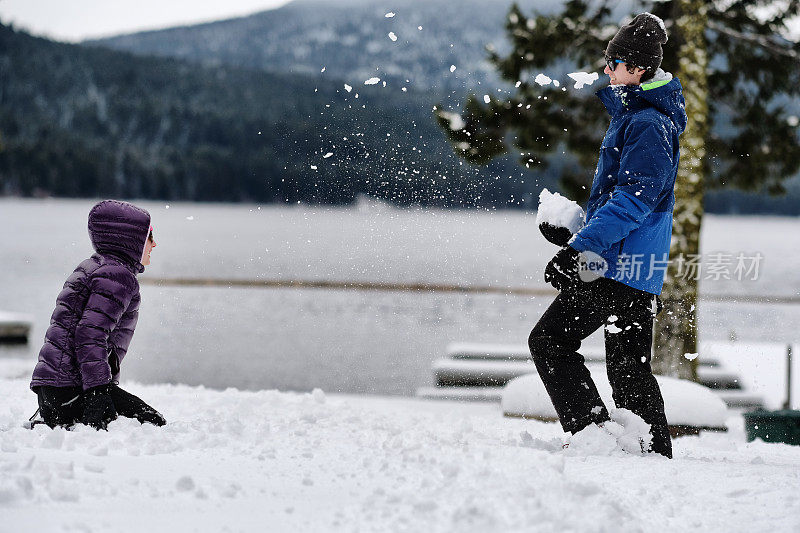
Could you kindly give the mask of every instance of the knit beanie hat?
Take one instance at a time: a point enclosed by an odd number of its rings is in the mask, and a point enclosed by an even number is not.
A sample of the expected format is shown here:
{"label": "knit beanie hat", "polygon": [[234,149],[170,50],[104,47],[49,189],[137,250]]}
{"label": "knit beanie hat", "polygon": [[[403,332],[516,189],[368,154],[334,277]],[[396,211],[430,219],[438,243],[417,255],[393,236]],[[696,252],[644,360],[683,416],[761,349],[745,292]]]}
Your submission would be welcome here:
{"label": "knit beanie hat", "polygon": [[654,71],[659,67],[663,58],[662,46],[668,39],[664,22],[658,17],[649,13],[643,13],[636,16],[629,24],[622,26],[614,37],[609,43],[605,52],[606,58],[619,59],[644,69]]}

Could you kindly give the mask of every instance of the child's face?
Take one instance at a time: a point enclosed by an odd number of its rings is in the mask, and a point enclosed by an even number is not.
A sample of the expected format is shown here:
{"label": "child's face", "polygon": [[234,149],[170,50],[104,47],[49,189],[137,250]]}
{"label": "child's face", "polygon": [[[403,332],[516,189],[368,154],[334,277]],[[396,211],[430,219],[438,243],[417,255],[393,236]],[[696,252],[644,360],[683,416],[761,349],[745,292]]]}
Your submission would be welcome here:
{"label": "child's face", "polygon": [[[644,73],[646,71],[637,67],[633,73],[628,71],[626,63],[615,63],[614,60],[609,60],[603,72],[610,77],[610,85],[637,85],[641,83],[641,77]],[[613,64],[614,68],[610,68]]]}
{"label": "child's face", "polygon": [[153,238],[151,233],[146,241],[141,262],[142,266],[146,266],[150,265],[151,258],[150,257],[152,250],[157,246]]}

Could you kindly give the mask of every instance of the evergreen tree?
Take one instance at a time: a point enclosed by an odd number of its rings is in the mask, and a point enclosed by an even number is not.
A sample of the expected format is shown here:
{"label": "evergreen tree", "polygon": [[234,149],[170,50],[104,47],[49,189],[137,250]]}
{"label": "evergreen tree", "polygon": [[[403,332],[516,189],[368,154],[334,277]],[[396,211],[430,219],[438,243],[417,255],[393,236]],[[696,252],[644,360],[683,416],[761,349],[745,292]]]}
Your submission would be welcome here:
{"label": "evergreen tree", "polygon": [[510,151],[519,152],[521,164],[539,173],[559,159],[568,161],[562,172],[562,189],[577,201],[585,201],[602,137],[609,122],[605,110],[588,89],[575,90],[549,83],[536,75],[549,68],[551,73],[567,64],[584,71],[598,71],[604,68],[603,50],[620,25],[638,13],[648,11],[664,19],[671,39],[665,46],[662,67],[682,80],[690,124],[681,139],[682,156],[678,175],[670,268],[663,291],[665,308],[657,323],[653,366],[657,373],[696,378],[696,364],[681,357],[686,353],[697,353],[696,309],[698,280],[687,274],[681,259],[698,255],[705,188],[734,186],[749,191],[766,190],[776,195],[784,191],[782,182],[800,169],[800,143],[796,119],[786,108],[800,93],[800,45],[788,38],[787,22],[800,14],[800,1],[675,0],[634,2],[630,12],[623,13],[609,0],[584,1],[568,0],[560,16],[526,15],[514,3],[505,24],[512,50],[502,56],[489,47],[490,61],[514,88],[506,99],[468,96],[461,114],[440,106],[436,117],[460,157],[480,165]]}

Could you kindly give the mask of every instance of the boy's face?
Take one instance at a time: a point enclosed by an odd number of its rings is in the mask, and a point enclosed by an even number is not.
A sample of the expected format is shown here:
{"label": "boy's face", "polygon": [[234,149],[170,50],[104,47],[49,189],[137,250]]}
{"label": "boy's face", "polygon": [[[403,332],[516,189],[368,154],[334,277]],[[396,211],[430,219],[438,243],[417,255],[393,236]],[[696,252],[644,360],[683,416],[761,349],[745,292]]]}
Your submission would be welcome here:
{"label": "boy's face", "polygon": [[610,77],[610,85],[639,85],[641,82],[641,78],[645,71],[637,67],[632,74],[629,72],[625,63],[614,63],[615,68],[612,70],[608,64],[605,66],[604,73]]}
{"label": "boy's face", "polygon": [[144,267],[150,265],[150,256],[152,249],[156,247],[156,245],[151,232],[145,244],[145,245],[141,261],[141,263]]}

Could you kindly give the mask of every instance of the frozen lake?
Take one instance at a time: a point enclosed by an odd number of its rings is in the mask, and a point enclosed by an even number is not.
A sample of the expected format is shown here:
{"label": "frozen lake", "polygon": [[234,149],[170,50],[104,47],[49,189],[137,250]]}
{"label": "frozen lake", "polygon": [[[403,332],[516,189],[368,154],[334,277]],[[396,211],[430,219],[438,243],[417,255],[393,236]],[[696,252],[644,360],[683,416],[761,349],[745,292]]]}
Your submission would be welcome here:
{"label": "frozen lake", "polygon": [[[330,392],[406,394],[432,382],[431,363],[444,354],[447,343],[458,341],[521,344],[553,296],[412,292],[390,292],[281,288],[159,286],[143,283],[140,322],[123,369],[124,379],[252,389],[310,390],[316,386]],[[220,205],[141,202],[152,214],[157,244],[152,264],[140,279],[187,278],[427,283],[544,289],[542,269],[556,250],[537,233],[534,213],[396,209],[374,202],[348,208],[293,206]],[[0,273],[0,309],[31,314],[35,322],[30,347],[0,347],[0,356],[30,358],[32,368],[57,295],[67,275],[91,252],[85,221],[93,200],[34,200],[0,199],[2,266]],[[797,248],[788,245],[800,232],[799,218],[707,216],[701,241],[703,254],[762,254],[758,280],[702,280],[702,295],[798,297]],[[704,300],[699,307],[701,338],[786,342],[797,341],[800,305]],[[587,342],[601,344],[597,334]]]}

